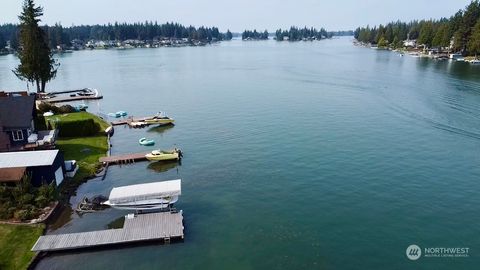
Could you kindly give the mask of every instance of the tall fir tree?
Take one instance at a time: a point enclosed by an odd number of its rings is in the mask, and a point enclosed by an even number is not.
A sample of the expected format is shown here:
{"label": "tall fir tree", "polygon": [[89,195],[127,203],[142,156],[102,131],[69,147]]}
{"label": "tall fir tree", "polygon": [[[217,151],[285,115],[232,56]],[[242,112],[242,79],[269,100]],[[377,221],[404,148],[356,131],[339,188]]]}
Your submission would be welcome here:
{"label": "tall fir tree", "polygon": [[56,76],[58,64],[55,61],[48,45],[46,34],[43,29],[38,26],[40,21],[39,17],[43,15],[43,8],[35,5],[34,0],[25,0],[23,4],[23,11],[19,17],[20,21],[20,30],[18,55],[20,59],[20,65],[13,71],[18,78],[27,82],[36,84],[37,93],[45,92],[46,83]]}

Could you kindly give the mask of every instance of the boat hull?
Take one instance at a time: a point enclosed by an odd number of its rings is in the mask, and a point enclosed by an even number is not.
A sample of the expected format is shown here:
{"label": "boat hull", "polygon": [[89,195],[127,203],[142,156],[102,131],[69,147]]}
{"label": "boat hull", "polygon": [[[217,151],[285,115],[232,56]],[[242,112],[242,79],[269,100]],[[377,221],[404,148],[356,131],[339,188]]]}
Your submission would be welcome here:
{"label": "boat hull", "polygon": [[102,204],[110,206],[117,209],[128,210],[156,210],[168,208],[178,201],[178,196],[176,196],[169,199],[158,199],[139,201],[125,203],[119,204],[113,204],[108,201],[107,201]]}
{"label": "boat hull", "polygon": [[169,154],[167,153],[163,153],[159,155],[148,154],[145,156],[147,160],[152,161],[160,161],[175,160],[179,160],[179,153],[177,152]]}
{"label": "boat hull", "polygon": [[173,119],[145,119],[144,122],[150,124],[158,124],[162,125],[173,124],[175,120]]}

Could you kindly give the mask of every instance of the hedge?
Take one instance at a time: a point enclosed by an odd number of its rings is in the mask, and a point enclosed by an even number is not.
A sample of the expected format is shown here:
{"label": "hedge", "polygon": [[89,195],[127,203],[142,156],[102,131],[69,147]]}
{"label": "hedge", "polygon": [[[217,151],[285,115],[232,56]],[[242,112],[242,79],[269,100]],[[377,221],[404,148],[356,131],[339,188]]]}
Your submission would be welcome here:
{"label": "hedge", "polygon": [[53,125],[52,127],[59,130],[59,137],[73,137],[92,136],[97,135],[100,130],[100,125],[90,118],[91,119],[81,119],[70,121],[58,121],[60,122],[49,121],[49,123]]}

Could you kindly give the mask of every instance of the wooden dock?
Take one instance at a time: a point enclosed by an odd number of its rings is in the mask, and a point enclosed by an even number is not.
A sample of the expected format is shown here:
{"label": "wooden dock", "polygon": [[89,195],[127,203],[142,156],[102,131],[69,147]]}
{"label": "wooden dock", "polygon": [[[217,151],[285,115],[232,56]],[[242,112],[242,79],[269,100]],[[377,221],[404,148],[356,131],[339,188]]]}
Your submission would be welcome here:
{"label": "wooden dock", "polygon": [[34,245],[31,250],[37,252],[42,252],[81,249],[120,244],[125,244],[146,241],[158,241],[162,240],[167,243],[174,239],[184,239],[183,215],[181,210],[180,212],[166,212],[137,215],[130,219],[126,216],[125,220],[124,227],[120,229],[113,229],[97,231],[41,236]]}
{"label": "wooden dock", "polygon": [[[85,88],[83,89],[74,90],[70,90],[55,92],[51,92],[47,94],[42,96],[42,100],[52,103],[67,102],[73,101],[88,100],[101,99],[104,97],[97,91],[99,90],[93,89]],[[92,93],[94,94],[86,95],[79,95],[76,93]],[[70,96],[70,94],[75,94],[75,96]]]}
{"label": "wooden dock", "polygon": [[88,100],[92,100],[101,99],[104,97],[101,95],[97,95],[99,96],[78,96],[72,97],[68,96],[62,97],[58,97],[47,99],[45,100],[51,103],[69,102],[73,101]]}
{"label": "wooden dock", "polygon": [[143,152],[141,153],[135,153],[116,155],[108,156],[99,158],[99,162],[103,163],[107,165],[118,164],[124,164],[133,163],[136,161],[143,161],[147,158],[144,156],[150,152]]}

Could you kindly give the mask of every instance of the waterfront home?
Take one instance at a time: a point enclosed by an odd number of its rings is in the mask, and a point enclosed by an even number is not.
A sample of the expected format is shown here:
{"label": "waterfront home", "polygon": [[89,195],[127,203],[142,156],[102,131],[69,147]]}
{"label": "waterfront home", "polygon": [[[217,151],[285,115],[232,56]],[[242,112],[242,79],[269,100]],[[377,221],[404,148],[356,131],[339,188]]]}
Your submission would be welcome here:
{"label": "waterfront home", "polygon": [[29,150],[38,149],[50,149],[55,147],[55,142],[58,134],[58,130],[53,130],[35,131],[34,120],[36,112],[35,105],[36,95],[30,95],[26,92],[0,92],[0,152],[9,151]]}
{"label": "waterfront home", "polygon": [[57,186],[61,184],[64,179],[66,172],[63,154],[58,150],[41,150],[39,151],[30,151],[8,152],[0,153],[0,182],[7,183],[15,183],[21,181],[22,177],[26,174],[30,175],[32,184],[34,186],[39,186],[45,183],[49,184],[54,181]]}
{"label": "waterfront home", "polygon": [[9,151],[22,149],[28,142],[28,137],[34,132],[34,124],[33,120],[35,115],[35,95],[30,95],[26,92],[8,93],[4,92],[0,92],[0,151]]}
{"label": "waterfront home", "polygon": [[410,40],[406,39],[408,40],[403,41],[405,47],[408,47],[415,48],[417,44],[416,41],[417,40]]}

